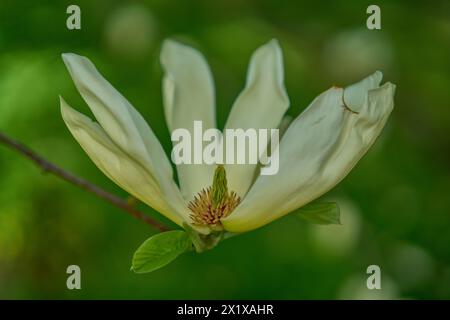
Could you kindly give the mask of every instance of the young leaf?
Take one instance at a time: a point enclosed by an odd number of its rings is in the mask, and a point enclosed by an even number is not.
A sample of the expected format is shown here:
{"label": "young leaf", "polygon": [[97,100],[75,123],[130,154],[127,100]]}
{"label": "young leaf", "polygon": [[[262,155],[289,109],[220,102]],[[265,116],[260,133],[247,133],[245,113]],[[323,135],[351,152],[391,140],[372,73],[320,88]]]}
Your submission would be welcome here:
{"label": "young leaf", "polygon": [[340,210],[338,204],[334,202],[327,202],[323,203],[311,203],[301,208],[296,211],[299,217],[308,221],[315,224],[325,225],[332,224],[341,224],[340,219]]}
{"label": "young leaf", "polygon": [[182,253],[191,249],[192,247],[192,242],[186,232],[181,230],[174,230],[161,233],[155,235],[146,240],[136,251],[133,257],[131,270],[137,273],[144,273],[151,272],[166,265],[178,257]]}

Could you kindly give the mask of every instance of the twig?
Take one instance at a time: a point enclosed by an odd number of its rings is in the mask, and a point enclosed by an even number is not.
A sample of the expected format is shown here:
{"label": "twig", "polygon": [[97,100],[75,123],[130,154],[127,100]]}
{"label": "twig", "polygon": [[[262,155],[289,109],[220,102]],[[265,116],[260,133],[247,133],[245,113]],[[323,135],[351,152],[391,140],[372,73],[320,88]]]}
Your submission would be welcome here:
{"label": "twig", "polygon": [[143,222],[152,226],[161,231],[165,231],[170,230],[166,226],[138,210],[134,206],[130,205],[127,201],[112,194],[93,184],[88,181],[76,176],[69,172],[44,159],[29,148],[28,147],[0,132],[0,142],[21,154],[33,162],[45,172],[49,172],[78,187],[97,196],[98,197],[110,203]]}

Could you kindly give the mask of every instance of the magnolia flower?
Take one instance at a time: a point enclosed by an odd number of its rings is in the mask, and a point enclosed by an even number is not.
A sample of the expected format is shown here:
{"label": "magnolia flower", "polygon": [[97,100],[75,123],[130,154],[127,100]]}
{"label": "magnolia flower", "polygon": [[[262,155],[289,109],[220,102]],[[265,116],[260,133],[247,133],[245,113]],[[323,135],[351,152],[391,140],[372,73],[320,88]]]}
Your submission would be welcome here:
{"label": "magnolia flower", "polygon": [[[257,165],[232,165],[182,164],[176,166],[180,186],[174,181],[172,165],[151,128],[138,112],[97,70],[87,58],[70,53],[61,55],[78,90],[98,122],[94,121],[73,109],[61,98],[61,109],[63,118],[73,136],[102,172],[130,194],[153,208],[183,228],[192,230],[203,239],[211,234],[234,234],[256,229],[305,205],[327,192],[345,177],[374,142],[384,126],[393,108],[394,84],[388,83],[381,86],[382,72],[377,72],[346,88],[333,87],[318,96],[286,129],[279,144],[279,172],[274,175],[256,175]],[[214,83],[211,72],[205,59],[197,50],[171,40],[165,40],[161,53],[161,62],[164,69],[163,90],[165,118],[170,131],[180,128],[192,130],[194,121],[202,121],[204,128],[216,128]],[[281,50],[275,39],[255,50],[251,58],[245,87],[232,106],[225,128],[270,129],[280,127],[290,103],[284,86],[283,60]]]}

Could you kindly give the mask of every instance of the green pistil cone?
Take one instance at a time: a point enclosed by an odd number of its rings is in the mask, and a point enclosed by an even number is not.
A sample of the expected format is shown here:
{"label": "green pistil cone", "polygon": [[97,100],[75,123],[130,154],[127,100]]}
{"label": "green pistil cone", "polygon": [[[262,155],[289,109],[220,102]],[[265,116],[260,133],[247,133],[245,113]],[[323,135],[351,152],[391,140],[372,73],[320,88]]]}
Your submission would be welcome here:
{"label": "green pistil cone", "polygon": [[222,201],[224,199],[229,196],[228,195],[228,191],[227,184],[226,173],[225,169],[223,165],[218,165],[215,171],[213,180],[212,191],[212,198],[214,206],[215,206],[219,205]]}

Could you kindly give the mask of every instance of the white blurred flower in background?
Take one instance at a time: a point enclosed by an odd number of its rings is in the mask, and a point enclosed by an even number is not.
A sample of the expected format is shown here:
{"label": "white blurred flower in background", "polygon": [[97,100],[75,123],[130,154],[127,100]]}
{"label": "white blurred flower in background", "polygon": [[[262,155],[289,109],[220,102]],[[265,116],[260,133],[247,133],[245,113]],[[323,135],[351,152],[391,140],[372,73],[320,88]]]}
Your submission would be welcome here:
{"label": "white blurred flower in background", "polygon": [[404,290],[411,290],[420,288],[431,280],[435,271],[435,264],[430,254],[420,247],[410,244],[401,244],[394,246],[388,260],[392,274]]}
{"label": "white blurred flower in background", "polygon": [[389,42],[382,33],[371,31],[364,29],[352,29],[337,34],[328,42],[324,49],[324,64],[327,71],[331,74],[333,78],[343,81],[354,79],[371,72],[376,69],[381,69],[387,72],[391,65],[393,57],[391,46]]}
{"label": "white blurred flower in background", "polygon": [[133,5],[127,5],[117,8],[109,17],[105,24],[104,35],[104,40],[109,51],[115,55],[131,59],[143,57],[150,51],[153,46],[157,31],[157,23],[151,12],[146,7],[135,4]]}

